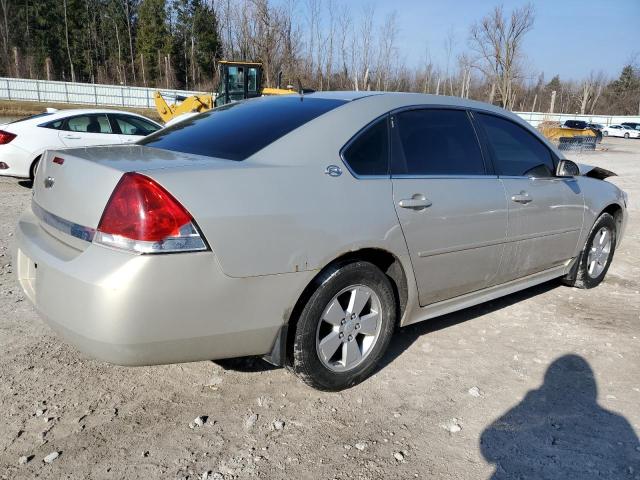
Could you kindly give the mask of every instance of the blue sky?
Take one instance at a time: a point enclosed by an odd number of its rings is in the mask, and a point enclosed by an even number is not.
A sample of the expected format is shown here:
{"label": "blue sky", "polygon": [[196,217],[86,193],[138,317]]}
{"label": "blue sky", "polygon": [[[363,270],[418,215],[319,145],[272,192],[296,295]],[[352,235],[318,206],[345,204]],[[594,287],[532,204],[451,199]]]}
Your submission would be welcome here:
{"label": "blue sky", "polygon": [[[533,73],[543,71],[547,82],[556,73],[565,79],[578,79],[588,76],[590,72],[602,70],[609,76],[616,77],[625,63],[636,52],[640,61],[640,0],[538,0],[533,2],[536,13],[534,28],[526,37],[524,48],[527,58],[527,65]],[[455,36],[457,50],[467,50],[469,26],[501,2],[497,0],[337,0],[347,3],[355,14],[364,6],[369,4],[374,6],[378,23],[389,13],[395,10],[398,16],[400,50],[408,65],[415,65],[424,60],[426,46],[434,62],[445,65],[444,41],[451,29]],[[505,12],[526,3],[526,0],[503,0]]]}

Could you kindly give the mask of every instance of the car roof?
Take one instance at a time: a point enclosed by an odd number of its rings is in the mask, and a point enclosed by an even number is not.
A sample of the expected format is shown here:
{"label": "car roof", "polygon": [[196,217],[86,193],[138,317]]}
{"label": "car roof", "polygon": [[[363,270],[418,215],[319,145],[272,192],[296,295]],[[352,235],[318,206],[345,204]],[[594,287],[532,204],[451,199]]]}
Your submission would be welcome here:
{"label": "car roof", "polygon": [[308,96],[313,98],[330,99],[340,100],[351,101],[370,96],[379,95],[384,95],[386,92],[362,91],[319,91],[317,92],[304,94],[304,96]]}
{"label": "car roof", "polygon": [[94,114],[98,114],[102,113],[107,114],[125,114],[143,118],[151,121],[157,124],[159,123],[155,121],[137,113],[127,111],[112,109],[80,108],[75,108],[73,109],[61,109],[51,113],[52,114],[32,119],[37,122],[37,123],[65,118],[78,115]]}
{"label": "car roof", "polygon": [[303,95],[306,98],[329,99],[343,100],[343,104],[304,124],[255,154],[263,159],[269,157],[276,161],[293,148],[309,148],[310,142],[317,142],[317,151],[341,148],[362,129],[389,112],[415,108],[453,108],[474,110],[479,112],[492,114],[508,119],[528,130],[550,148],[558,158],[563,159],[564,155],[528,122],[512,112],[487,103],[451,96],[411,93],[389,92],[336,92],[327,91]]}
{"label": "car roof", "polygon": [[398,108],[403,106],[414,105],[428,105],[439,106],[437,105],[492,111],[503,115],[508,114],[515,115],[508,111],[496,106],[483,102],[450,96],[402,92],[356,91],[327,91],[323,92],[318,92],[308,95],[317,98],[341,99],[351,101],[366,99],[367,103],[383,103],[387,105],[397,104]]}
{"label": "car roof", "polygon": [[416,104],[443,105],[464,107],[468,108],[493,109],[497,111],[504,112],[504,110],[486,103],[457,97],[441,95],[426,94],[403,92],[360,91],[323,91],[304,95],[315,98],[334,99],[340,100],[353,101],[365,98],[369,101],[381,101],[387,103],[394,100],[399,104],[406,104],[413,101]]}

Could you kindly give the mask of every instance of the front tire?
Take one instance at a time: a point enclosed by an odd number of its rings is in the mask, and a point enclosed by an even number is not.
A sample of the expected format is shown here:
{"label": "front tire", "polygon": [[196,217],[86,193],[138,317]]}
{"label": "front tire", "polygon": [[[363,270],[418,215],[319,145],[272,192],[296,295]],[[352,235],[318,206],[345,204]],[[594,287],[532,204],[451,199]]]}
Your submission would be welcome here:
{"label": "front tire", "polygon": [[605,137],[609,136],[608,132],[606,131],[604,131],[603,134],[604,138]]}
{"label": "front tire", "polygon": [[625,133],[624,136],[624,138],[629,139],[630,137],[629,133]]}
{"label": "front tire", "polygon": [[565,284],[579,288],[586,289],[594,288],[602,282],[609,268],[613,258],[616,246],[617,236],[616,224],[613,216],[607,213],[603,213],[596,221],[588,237],[584,249],[576,261],[577,263],[573,273],[568,277],[564,279]]}
{"label": "front tire", "polygon": [[299,317],[295,330],[291,370],[308,385],[320,390],[337,391],[356,385],[371,375],[388,346],[396,323],[396,302],[392,285],[388,277],[373,264],[361,260],[330,269],[323,277],[320,284],[305,305]]}

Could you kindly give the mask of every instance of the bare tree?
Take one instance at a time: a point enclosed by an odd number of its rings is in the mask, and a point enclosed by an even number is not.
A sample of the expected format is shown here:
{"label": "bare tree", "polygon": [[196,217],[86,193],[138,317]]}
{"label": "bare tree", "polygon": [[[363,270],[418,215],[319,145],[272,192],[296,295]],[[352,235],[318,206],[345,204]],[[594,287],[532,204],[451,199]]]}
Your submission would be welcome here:
{"label": "bare tree", "polygon": [[425,48],[424,67],[422,74],[423,79],[422,84],[422,93],[429,93],[430,91],[432,77],[434,72],[434,68],[428,48]]}
{"label": "bare tree", "polygon": [[344,4],[338,14],[338,40],[340,52],[341,71],[340,72],[340,88],[346,88],[350,85],[349,78],[350,78],[348,42],[348,33],[351,29],[353,24],[351,12],[347,6]]}
{"label": "bare tree", "polygon": [[136,76],[134,55],[133,42],[132,36],[131,13],[130,9],[129,0],[123,0],[124,6],[124,12],[126,17],[129,42],[130,57],[131,63],[131,68],[134,84],[136,81]]}
{"label": "bare tree", "polygon": [[5,64],[9,73],[10,58],[9,55],[9,36],[8,9],[7,0],[0,0],[0,7],[2,10],[2,21],[0,31],[0,36],[2,40],[2,50],[4,58]]}
{"label": "bare tree", "polygon": [[455,43],[455,34],[452,26],[450,26],[444,41],[444,49],[446,53],[446,59],[445,82],[445,86],[444,91],[446,95],[446,82],[449,82],[450,91],[450,95],[454,95],[453,89],[453,85],[452,80],[450,74],[450,69],[451,57],[453,52],[453,48]]}
{"label": "bare tree", "polygon": [[75,82],[75,75],[74,66],[71,53],[69,41],[68,21],[67,12],[67,1],[63,0],[64,17],[65,31],[65,37],[67,53],[70,66],[71,80],[73,82]]}
{"label": "bare tree", "polygon": [[372,66],[373,50],[373,40],[374,9],[372,5],[367,5],[363,8],[360,28],[353,31],[351,39],[351,58],[353,77],[353,88],[356,90],[370,90],[369,78]]}
{"label": "bare tree", "polygon": [[478,55],[477,67],[484,73],[488,80],[494,82],[500,98],[501,105],[506,108],[513,103],[513,84],[521,78],[522,42],[526,33],[532,29],[534,22],[534,11],[532,3],[513,10],[509,18],[505,17],[502,6],[495,7],[493,11],[471,27],[470,42],[472,50]]}
{"label": "bare tree", "polygon": [[389,81],[393,74],[394,62],[398,54],[396,44],[396,40],[398,35],[397,18],[395,10],[387,16],[385,21],[381,28],[379,38],[378,59],[376,69],[376,90],[389,90]]}

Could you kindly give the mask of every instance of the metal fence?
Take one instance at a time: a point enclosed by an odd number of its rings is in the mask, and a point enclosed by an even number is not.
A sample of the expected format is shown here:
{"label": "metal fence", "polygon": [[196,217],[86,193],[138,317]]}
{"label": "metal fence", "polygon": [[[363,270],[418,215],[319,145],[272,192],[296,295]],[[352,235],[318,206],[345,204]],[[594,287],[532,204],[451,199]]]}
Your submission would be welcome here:
{"label": "metal fence", "polygon": [[568,114],[558,114],[535,112],[513,112],[515,113],[535,127],[540,123],[544,121],[548,121],[563,122],[567,120],[582,120],[591,123],[606,125],[617,124],[625,122],[635,122],[640,123],[640,116],[626,116],[604,115],[590,115]]}
{"label": "metal fence", "polygon": [[[0,77],[0,99],[57,103],[82,104],[100,106],[117,106],[135,108],[154,108],[153,94],[158,90],[168,99],[178,96],[187,96],[204,92],[150,88],[116,85],[93,84]],[[535,112],[514,112],[535,127],[542,121],[562,121],[576,119],[607,125],[625,122],[640,122],[640,116],[610,116],[592,115],[554,114]]]}
{"label": "metal fence", "polygon": [[93,84],[10,78],[0,77],[0,99],[24,101],[31,101],[49,103],[61,103],[82,104],[100,106],[116,106],[136,108],[154,108],[153,94],[159,90],[165,97],[170,98],[178,95],[187,96],[203,92],[150,88],[116,85]]}

